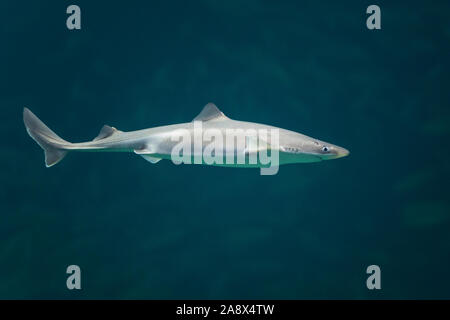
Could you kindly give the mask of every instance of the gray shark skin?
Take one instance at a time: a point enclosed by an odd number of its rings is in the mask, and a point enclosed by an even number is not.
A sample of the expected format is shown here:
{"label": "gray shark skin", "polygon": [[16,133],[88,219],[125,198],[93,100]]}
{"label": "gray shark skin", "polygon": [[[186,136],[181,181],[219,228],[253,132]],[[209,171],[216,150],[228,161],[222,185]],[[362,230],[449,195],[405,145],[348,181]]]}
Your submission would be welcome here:
{"label": "gray shark skin", "polygon": [[[180,129],[187,131],[192,135],[194,134],[194,123],[200,121],[204,130],[212,129],[220,131],[225,136],[226,129],[263,130],[279,129],[279,137],[277,150],[279,154],[279,164],[298,163],[306,163],[339,158],[349,155],[349,151],[344,148],[291,131],[267,125],[249,122],[233,120],[227,117],[213,104],[209,103],[203,109],[199,115],[191,122],[164,126],[134,131],[124,132],[105,124],[96,138],[89,142],[73,143],[64,140],[57,135],[32,113],[28,108],[24,108],[23,115],[24,124],[29,135],[41,146],[45,154],[45,163],[48,168],[60,162],[69,151],[116,152],[134,152],[154,164],[162,159],[171,159],[172,150],[179,140],[173,138]],[[259,161],[255,164],[211,164],[215,165],[237,167],[265,167]],[[233,154],[239,154],[248,152],[247,147],[235,144]],[[273,151],[275,150],[267,140],[267,149]],[[202,150],[211,142],[203,142]],[[196,155],[193,148],[192,155]]]}

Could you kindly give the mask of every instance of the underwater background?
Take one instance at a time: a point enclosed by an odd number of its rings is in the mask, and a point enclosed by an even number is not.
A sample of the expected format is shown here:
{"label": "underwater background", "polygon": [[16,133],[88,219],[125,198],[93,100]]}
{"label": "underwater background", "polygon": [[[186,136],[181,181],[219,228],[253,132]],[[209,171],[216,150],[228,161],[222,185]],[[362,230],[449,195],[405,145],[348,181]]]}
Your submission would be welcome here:
{"label": "underwater background", "polygon": [[[0,153],[0,299],[77,299],[82,298],[143,299],[295,299],[315,298],[386,299],[450,298],[450,200],[449,196],[450,156],[450,1],[271,1],[267,0],[187,1],[4,1],[0,1],[0,102],[2,147]],[[300,132],[350,149],[350,156],[339,160],[282,166],[276,176],[261,176],[259,170],[187,165],[176,166],[170,160],[152,164],[132,153],[70,153],[61,163],[47,170],[42,150],[26,133],[22,119],[23,107],[28,107],[62,138],[75,142],[91,140],[105,123],[124,131],[191,121],[207,102],[213,102],[230,118],[269,124]],[[66,289],[66,267],[73,264],[81,266],[81,291]],[[381,30],[366,29],[366,8],[373,3],[381,7]],[[71,3],[81,7],[81,30],[66,29],[66,9]],[[366,267],[373,264],[381,267],[381,290],[366,289]]]}

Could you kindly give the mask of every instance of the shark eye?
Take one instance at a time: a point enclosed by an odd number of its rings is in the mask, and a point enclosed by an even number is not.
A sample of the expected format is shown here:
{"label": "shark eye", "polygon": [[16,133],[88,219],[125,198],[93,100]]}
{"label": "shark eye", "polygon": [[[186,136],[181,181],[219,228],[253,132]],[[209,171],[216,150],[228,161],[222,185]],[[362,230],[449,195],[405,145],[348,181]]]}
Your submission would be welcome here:
{"label": "shark eye", "polygon": [[324,152],[328,152],[329,150],[329,148],[325,146],[322,148],[323,153]]}

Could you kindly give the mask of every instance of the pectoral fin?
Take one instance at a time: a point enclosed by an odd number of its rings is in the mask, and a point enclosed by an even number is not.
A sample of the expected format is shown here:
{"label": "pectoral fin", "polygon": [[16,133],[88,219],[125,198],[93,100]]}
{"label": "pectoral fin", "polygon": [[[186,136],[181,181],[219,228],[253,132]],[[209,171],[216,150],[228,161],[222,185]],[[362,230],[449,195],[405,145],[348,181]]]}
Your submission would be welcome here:
{"label": "pectoral fin", "polygon": [[148,155],[144,154],[140,155],[146,160],[153,164],[154,164],[160,161],[161,160],[163,159],[155,157]]}
{"label": "pectoral fin", "polygon": [[154,154],[155,152],[152,147],[144,147],[146,148],[139,149],[135,149],[134,152],[139,155],[147,155]]}
{"label": "pectoral fin", "polygon": [[156,152],[154,152],[152,147],[148,146],[147,147],[140,149],[138,149],[134,150],[135,153],[141,156],[146,160],[154,164],[158,162],[163,159],[154,156]]}

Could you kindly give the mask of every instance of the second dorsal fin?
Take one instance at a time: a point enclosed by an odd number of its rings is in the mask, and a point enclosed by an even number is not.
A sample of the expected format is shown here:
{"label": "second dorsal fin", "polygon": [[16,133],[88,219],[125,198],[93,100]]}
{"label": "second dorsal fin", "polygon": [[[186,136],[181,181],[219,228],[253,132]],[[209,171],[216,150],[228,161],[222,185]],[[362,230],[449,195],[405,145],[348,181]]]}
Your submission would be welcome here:
{"label": "second dorsal fin", "polygon": [[224,115],[217,107],[216,105],[212,103],[208,103],[202,110],[193,120],[194,121],[206,121],[220,119],[230,119]]}
{"label": "second dorsal fin", "polygon": [[100,131],[97,137],[96,137],[92,140],[95,141],[106,138],[111,136],[117,132],[121,132],[120,131],[113,127],[106,125],[104,125]]}

